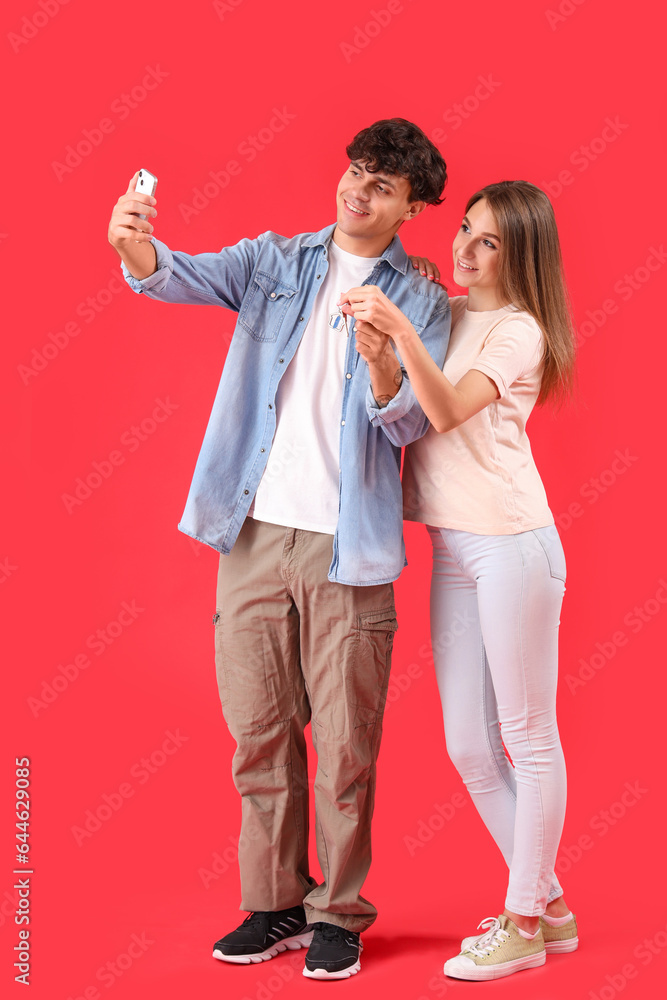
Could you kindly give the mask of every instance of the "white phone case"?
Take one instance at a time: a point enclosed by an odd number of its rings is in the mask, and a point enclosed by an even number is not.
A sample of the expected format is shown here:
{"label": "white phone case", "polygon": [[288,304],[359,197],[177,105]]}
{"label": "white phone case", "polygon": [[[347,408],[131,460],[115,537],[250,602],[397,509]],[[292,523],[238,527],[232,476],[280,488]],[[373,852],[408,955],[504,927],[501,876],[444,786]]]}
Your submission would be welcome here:
{"label": "white phone case", "polygon": [[[148,171],[142,168],[139,172],[139,176],[135,188],[136,192],[147,194],[150,196],[154,196],[157,184],[157,177]],[[140,213],[139,217],[145,220],[146,216]]]}

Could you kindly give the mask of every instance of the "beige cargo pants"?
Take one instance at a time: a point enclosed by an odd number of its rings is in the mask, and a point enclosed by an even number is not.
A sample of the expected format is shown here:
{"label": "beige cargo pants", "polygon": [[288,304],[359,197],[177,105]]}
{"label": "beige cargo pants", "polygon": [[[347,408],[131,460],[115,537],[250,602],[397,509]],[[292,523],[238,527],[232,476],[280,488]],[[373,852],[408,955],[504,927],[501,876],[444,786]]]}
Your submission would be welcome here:
{"label": "beige cargo pants", "polygon": [[[220,558],[215,624],[217,677],[224,716],[237,745],[232,768],[235,785],[242,798],[242,823],[239,850],[243,910],[279,910],[303,903],[309,922],[324,921],[362,932],[377,916],[376,908],[359,894],[371,862],[371,832],[376,770],[396,620],[392,584],[360,587],[331,583],[326,577],[332,556],[332,535],[273,525],[247,518],[231,553]],[[310,875],[308,857],[308,797],[307,752],[304,729],[310,720],[318,762],[314,786],[317,855],[325,881],[319,886]]]}

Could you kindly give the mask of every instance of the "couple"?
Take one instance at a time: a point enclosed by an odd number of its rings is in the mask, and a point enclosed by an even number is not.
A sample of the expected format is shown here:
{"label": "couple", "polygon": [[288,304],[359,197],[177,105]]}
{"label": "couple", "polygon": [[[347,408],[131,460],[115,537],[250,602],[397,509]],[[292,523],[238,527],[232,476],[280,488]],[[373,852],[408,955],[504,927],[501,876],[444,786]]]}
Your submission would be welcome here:
{"label": "couple", "polygon": [[[407,256],[397,234],[401,226],[441,200],[447,172],[442,155],[418,127],[400,118],[376,122],[359,133],[346,150],[350,163],[336,189],[337,224],[289,239],[269,232],[214,253],[176,253],[152,236],[156,199],[135,192],[136,174],[113,210],[108,233],[131,288],[163,302],[221,305],[239,313],[180,528],[220,552],[215,630],[216,664],[223,713],[237,745],[232,774],[243,804],[239,854],[244,922],[214,944],[214,958],[242,965],[269,960],[286,949],[308,947],[303,975],[317,979],[346,979],[360,970],[361,935],[378,913],[360,893],[369,868],[376,766],[396,621],[393,586],[405,563],[402,516],[427,524],[434,547],[431,616],[435,664],[443,705],[448,750],[510,870],[504,913],[483,923],[444,967],[448,976],[490,980],[545,963],[546,951],[573,951],[578,933],[553,871],[565,810],[565,770],[555,718],[558,625],[565,578],[564,556],[524,429],[533,405],[568,389],[574,353],[553,213],[546,195],[525,181],[493,184],[472,196],[454,243],[454,279],[470,293],[449,301],[431,262]],[[314,786],[317,854],[325,881],[318,885],[309,872],[307,750],[303,730],[310,720],[318,761]],[[461,613],[476,623],[443,651],[436,640]],[[402,489],[399,475],[402,446],[407,448]]]}

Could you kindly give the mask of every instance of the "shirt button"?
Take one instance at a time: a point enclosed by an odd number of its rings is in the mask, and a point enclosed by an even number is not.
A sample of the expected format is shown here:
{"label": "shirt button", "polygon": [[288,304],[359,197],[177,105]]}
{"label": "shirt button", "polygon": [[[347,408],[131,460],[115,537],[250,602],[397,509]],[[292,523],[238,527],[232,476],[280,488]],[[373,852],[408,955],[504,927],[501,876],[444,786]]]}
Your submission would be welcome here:
{"label": "shirt button", "polygon": [[351,373],[346,373],[346,377],[347,379],[351,379],[352,376]]}
{"label": "shirt button", "polygon": [[321,275],[319,274],[315,276],[317,277],[315,278],[320,279],[321,277]]}
{"label": "shirt button", "polygon": [[244,495],[248,495],[249,494],[249,490],[245,489],[244,491]]}
{"label": "shirt button", "polygon": [[270,410],[274,409],[273,408],[272,404],[268,404],[269,411]]}
{"label": "shirt button", "polygon": [[304,318],[302,315],[299,320],[301,322],[305,321],[304,320]]}
{"label": "shirt button", "polygon": [[273,292],[271,293],[270,294],[270,298],[274,299],[276,298],[276,294],[277,293]]}
{"label": "shirt button", "polygon": [[284,358],[280,358],[279,361],[280,364],[284,363]]}
{"label": "shirt button", "polygon": [[265,452],[265,448],[262,447],[260,450],[260,453],[264,453]]}
{"label": "shirt button", "polygon": [[342,420],[341,422],[341,426],[344,426],[345,424],[345,420]]}

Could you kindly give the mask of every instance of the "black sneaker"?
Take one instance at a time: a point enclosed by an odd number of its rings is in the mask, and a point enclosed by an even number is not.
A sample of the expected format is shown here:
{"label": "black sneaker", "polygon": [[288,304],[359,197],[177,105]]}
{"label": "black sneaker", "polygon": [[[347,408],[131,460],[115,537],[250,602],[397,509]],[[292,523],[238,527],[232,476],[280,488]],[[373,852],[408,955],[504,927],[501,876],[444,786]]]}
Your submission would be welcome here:
{"label": "black sneaker", "polygon": [[360,953],[363,948],[360,938],[360,934],[330,923],[319,922],[312,925],[314,929],[313,937],[305,959],[304,976],[316,979],[344,979],[356,974],[360,971]]}
{"label": "black sneaker", "polygon": [[240,964],[248,964],[268,961],[284,950],[297,950],[303,947],[308,947],[312,938],[312,930],[306,931],[306,921],[303,906],[297,906],[279,911],[259,911],[250,913],[239,927],[215,943],[212,957],[228,962]]}

